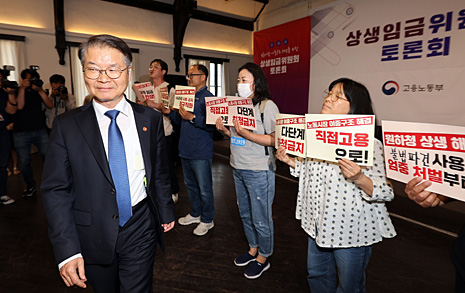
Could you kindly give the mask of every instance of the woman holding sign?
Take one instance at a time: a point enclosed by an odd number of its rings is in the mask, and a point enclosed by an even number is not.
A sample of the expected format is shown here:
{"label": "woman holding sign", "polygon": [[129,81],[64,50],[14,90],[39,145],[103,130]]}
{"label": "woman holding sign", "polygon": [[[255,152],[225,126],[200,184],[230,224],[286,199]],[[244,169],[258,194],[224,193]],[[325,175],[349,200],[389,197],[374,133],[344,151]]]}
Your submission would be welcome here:
{"label": "woman holding sign", "polygon": [[[310,158],[295,160],[287,155],[284,148],[280,147],[276,153],[277,158],[290,166],[292,175],[299,178],[299,191],[297,197],[296,218],[301,219],[301,225],[308,235],[308,281],[311,292],[365,292],[365,269],[371,255],[372,245],[386,238],[393,238],[396,234],[390,219],[384,202],[392,200],[394,196],[392,189],[386,181],[382,143],[375,138],[373,166],[362,168],[357,164],[346,158],[341,159],[336,163]],[[368,90],[362,84],[346,78],[341,78],[331,83],[325,97],[320,114],[366,114],[373,115],[372,103]],[[336,287],[336,273],[340,284]]]}
{"label": "woman holding sign", "polygon": [[260,67],[253,63],[247,63],[239,69],[237,89],[240,97],[252,99],[256,121],[257,131],[250,131],[242,127],[238,120],[234,120],[234,126],[227,130],[220,117],[216,122],[216,126],[222,133],[231,138],[230,148],[231,152],[230,163],[233,168],[233,172],[240,215],[242,219],[244,229],[249,245],[249,250],[235,259],[234,263],[238,266],[244,266],[248,265],[244,275],[249,279],[257,279],[262,273],[270,268],[269,258],[273,252],[274,233],[273,228],[272,211],[275,189],[275,158],[272,147],[274,146],[275,139],[274,135],[276,120],[276,115],[279,111],[275,103],[270,100],[270,95],[264,73]]}

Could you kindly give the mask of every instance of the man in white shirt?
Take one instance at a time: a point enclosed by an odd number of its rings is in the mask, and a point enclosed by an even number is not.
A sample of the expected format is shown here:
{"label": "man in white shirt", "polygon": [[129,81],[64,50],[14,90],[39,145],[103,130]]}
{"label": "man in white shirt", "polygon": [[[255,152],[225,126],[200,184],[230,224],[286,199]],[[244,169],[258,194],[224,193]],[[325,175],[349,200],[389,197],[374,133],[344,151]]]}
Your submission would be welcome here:
{"label": "man in white shirt", "polygon": [[[155,100],[148,100],[144,101],[146,105],[162,113],[161,111],[164,106],[162,99],[161,88],[169,88],[169,105],[172,106],[174,102],[175,92],[174,87],[170,87],[169,83],[164,80],[168,72],[168,67],[167,63],[160,59],[155,59],[150,63],[149,72],[154,89]],[[171,183],[172,198],[174,203],[176,204],[179,198],[178,194],[179,190],[179,186],[176,171],[175,162],[177,161],[175,148],[177,148],[174,130],[171,120],[168,116],[163,116],[164,129],[169,155],[169,168]]]}
{"label": "man in white shirt", "polygon": [[95,292],[152,292],[153,264],[157,242],[164,249],[163,233],[173,228],[175,216],[170,189],[167,155],[162,119],[162,115],[145,107],[128,101],[123,94],[128,84],[132,67],[132,54],[126,43],[117,37],[106,35],[97,35],[80,45],[79,54],[84,70],[84,77],[87,88],[93,96],[92,102],[55,118],[50,138],[41,186],[47,219],[49,223],[49,235],[61,276],[66,285],[86,288],[86,280],[91,284]]}
{"label": "man in white shirt", "polygon": [[49,96],[53,103],[53,108],[46,109],[46,121],[48,130],[50,131],[52,127],[54,118],[59,115],[76,108],[76,103],[75,98],[68,90],[65,85],[65,77],[58,74],[54,74],[49,78],[51,89]]}

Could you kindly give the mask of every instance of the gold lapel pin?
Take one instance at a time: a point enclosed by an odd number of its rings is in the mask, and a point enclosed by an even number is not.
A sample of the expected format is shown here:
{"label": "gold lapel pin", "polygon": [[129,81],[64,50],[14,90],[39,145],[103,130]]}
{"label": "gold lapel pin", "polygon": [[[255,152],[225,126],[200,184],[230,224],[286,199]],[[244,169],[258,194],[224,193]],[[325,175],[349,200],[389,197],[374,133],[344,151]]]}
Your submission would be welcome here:
{"label": "gold lapel pin", "polygon": [[147,131],[147,127],[143,127],[143,130],[144,132]]}

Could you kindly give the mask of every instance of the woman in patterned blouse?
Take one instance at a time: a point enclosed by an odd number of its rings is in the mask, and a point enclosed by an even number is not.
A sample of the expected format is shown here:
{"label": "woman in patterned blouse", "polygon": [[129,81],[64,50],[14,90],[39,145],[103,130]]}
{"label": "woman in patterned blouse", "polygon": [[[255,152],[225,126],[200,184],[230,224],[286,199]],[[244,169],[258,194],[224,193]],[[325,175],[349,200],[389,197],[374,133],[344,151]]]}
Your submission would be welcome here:
{"label": "woman in patterned blouse", "polygon": [[[299,189],[297,199],[296,218],[301,220],[301,226],[309,236],[308,241],[307,277],[311,292],[365,292],[365,269],[371,255],[372,245],[386,238],[393,238],[396,234],[390,219],[384,202],[392,200],[394,196],[392,189],[386,181],[382,145],[380,141],[375,138],[373,166],[363,168],[346,158],[341,159],[336,163],[310,158],[301,161],[290,158],[282,147],[277,150],[276,157],[291,167],[291,174],[299,178]],[[342,78],[331,82],[320,113],[325,114],[374,114],[369,93],[365,86],[350,79]],[[336,285],[336,273],[340,283]]]}

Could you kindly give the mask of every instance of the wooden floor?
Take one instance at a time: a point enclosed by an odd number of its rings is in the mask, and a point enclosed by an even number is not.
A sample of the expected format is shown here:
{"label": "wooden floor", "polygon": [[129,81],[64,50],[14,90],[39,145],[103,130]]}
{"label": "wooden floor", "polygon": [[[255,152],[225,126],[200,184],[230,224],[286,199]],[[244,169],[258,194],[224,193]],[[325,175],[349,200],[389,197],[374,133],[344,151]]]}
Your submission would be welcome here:
{"label": "wooden floor", "polygon": [[[166,234],[166,253],[157,252],[154,271],[154,291],[159,292],[309,292],[306,277],[307,236],[294,216],[297,182],[288,175],[288,169],[283,166],[278,169],[276,181],[276,193],[273,209],[275,229],[275,244],[270,269],[257,280],[248,280],[243,276],[244,268],[236,267],[233,262],[234,258],[248,249],[237,207],[232,174],[229,164],[227,145],[216,142],[213,163],[213,175],[216,215],[215,226],[206,236],[198,237],[191,233],[196,226],[177,226]],[[402,196],[398,196],[388,207],[399,236],[374,245],[373,254],[367,269],[367,292],[454,292],[454,269],[450,259],[453,237],[412,222],[411,219],[455,233],[465,224],[465,217],[459,206],[458,211],[446,209],[423,210]],[[0,292],[94,292],[90,289],[66,288],[58,274],[47,234],[47,227],[40,193],[31,199],[20,198],[23,187],[21,176],[10,176],[8,183],[8,194],[17,201],[11,206],[0,206]],[[183,216],[189,212],[189,204],[185,186],[181,184],[180,200],[176,207],[177,217]],[[36,181],[40,182],[42,163],[39,156],[33,155],[33,163]],[[182,171],[178,170],[179,175],[182,183]]]}

